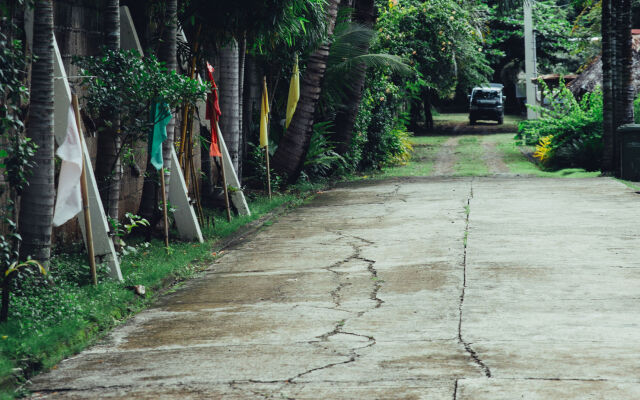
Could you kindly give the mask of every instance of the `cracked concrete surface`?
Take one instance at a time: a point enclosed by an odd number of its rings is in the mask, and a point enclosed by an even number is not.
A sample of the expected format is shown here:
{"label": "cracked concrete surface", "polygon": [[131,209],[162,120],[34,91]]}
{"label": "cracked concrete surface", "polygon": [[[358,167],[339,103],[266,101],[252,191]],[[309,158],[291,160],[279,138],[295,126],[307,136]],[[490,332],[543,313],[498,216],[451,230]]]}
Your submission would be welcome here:
{"label": "cracked concrete surface", "polygon": [[580,180],[494,177],[490,178],[422,178],[356,183],[330,190],[227,251],[201,278],[195,279],[110,334],[105,341],[60,364],[57,369],[35,378],[30,388],[36,398],[325,399],[572,399],[640,399],[640,363],[635,346],[640,327],[640,268],[639,249],[640,197],[622,184],[606,178]]}

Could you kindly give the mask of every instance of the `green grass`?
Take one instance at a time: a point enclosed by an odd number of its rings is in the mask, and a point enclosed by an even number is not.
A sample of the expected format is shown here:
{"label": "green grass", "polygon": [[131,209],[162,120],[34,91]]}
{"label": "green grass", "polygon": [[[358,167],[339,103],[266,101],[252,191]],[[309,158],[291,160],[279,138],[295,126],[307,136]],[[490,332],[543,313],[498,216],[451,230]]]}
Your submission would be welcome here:
{"label": "green grass", "polygon": [[[230,235],[246,224],[281,206],[301,204],[304,196],[297,194],[275,195],[272,200],[260,196],[248,202],[253,215],[235,217],[228,224],[224,213],[210,211],[215,221],[215,227],[203,227],[204,243],[172,241],[168,255],[162,240],[153,240],[147,245],[138,240],[137,251],[122,258],[121,267],[125,282],[116,282],[106,278],[107,270],[101,267],[101,283],[96,287],[87,284],[88,278],[85,254],[59,255],[52,260],[50,277],[48,281],[36,276],[25,276],[20,295],[13,295],[8,322],[0,325],[0,383],[0,398],[10,398],[15,395],[13,386],[40,371],[51,368],[62,359],[78,352],[101,337],[111,328],[152,303],[161,291],[178,282],[195,275],[207,268],[215,257],[212,252],[217,241]],[[132,290],[126,288],[131,285],[144,285],[147,291],[145,298],[135,295]],[[13,380],[14,368],[20,368],[21,372]]]}
{"label": "green grass", "polygon": [[630,181],[618,178],[614,178],[617,180],[633,190],[640,191],[640,182],[638,182]]}
{"label": "green grass", "polygon": [[488,169],[482,157],[484,153],[484,149],[480,142],[481,136],[465,136],[460,139],[456,148],[456,163],[454,167],[455,175],[458,176],[479,176],[488,175]]}
{"label": "green grass", "polygon": [[531,162],[527,157],[522,154],[520,146],[515,145],[512,134],[494,135],[497,144],[497,150],[502,153],[504,162],[506,163],[510,173],[522,175],[531,175],[541,177],[559,178],[563,177],[568,178],[583,178],[596,177],[600,175],[600,171],[588,171],[578,168],[570,168],[553,171],[547,171],[540,169],[538,165]]}
{"label": "green grass", "polygon": [[375,178],[414,176],[429,176],[432,172],[436,154],[442,145],[449,137],[447,136],[415,136],[410,139],[414,149],[410,160],[404,165],[389,167],[384,168],[375,174]]}

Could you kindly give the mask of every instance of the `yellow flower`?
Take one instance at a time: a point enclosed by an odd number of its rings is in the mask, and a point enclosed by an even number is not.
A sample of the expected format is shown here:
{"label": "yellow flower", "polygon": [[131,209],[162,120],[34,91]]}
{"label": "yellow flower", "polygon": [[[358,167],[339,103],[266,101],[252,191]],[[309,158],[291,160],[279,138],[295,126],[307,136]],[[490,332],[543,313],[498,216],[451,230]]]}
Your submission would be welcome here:
{"label": "yellow flower", "polygon": [[533,157],[537,158],[543,163],[549,160],[552,154],[552,150],[551,146],[553,137],[553,135],[548,135],[540,139],[539,143],[536,147],[536,151],[534,152]]}

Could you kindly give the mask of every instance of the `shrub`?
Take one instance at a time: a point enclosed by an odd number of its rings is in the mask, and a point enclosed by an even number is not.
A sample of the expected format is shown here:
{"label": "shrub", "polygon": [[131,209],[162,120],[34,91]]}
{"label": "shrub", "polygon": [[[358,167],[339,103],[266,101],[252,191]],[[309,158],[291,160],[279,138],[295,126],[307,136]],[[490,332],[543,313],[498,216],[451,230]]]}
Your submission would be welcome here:
{"label": "shrub", "polygon": [[553,169],[572,167],[577,167],[589,170],[597,170],[600,166],[602,155],[602,118],[603,104],[602,93],[599,88],[592,93],[586,94],[579,102],[573,95],[562,82],[558,89],[550,90],[545,86],[543,90],[546,99],[550,99],[547,107],[534,107],[541,115],[540,119],[520,122],[517,139],[522,140],[529,145],[537,144],[537,150],[534,156],[539,159],[544,166]]}
{"label": "shrub", "polygon": [[409,141],[410,134],[406,128],[407,119],[403,110],[405,97],[403,91],[391,81],[390,77],[380,73],[368,75],[368,83],[363,93],[362,101],[356,121],[351,149],[347,157],[347,165],[354,169],[367,170],[407,162],[411,148]]}
{"label": "shrub", "polygon": [[334,151],[334,143],[326,139],[331,135],[332,122],[320,122],[313,125],[313,132],[304,164],[303,171],[306,176],[310,178],[321,178],[325,177],[333,170],[344,166],[345,161],[343,157],[338,154]]}

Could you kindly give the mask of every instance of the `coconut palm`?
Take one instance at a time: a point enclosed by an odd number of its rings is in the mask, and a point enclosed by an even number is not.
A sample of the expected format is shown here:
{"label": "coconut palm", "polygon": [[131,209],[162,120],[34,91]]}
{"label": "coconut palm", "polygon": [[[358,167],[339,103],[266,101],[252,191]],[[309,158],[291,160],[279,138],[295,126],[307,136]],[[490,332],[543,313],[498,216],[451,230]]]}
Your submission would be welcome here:
{"label": "coconut palm", "polygon": [[614,53],[613,48],[614,42],[612,14],[612,0],[602,0],[602,20],[601,24],[602,34],[602,44],[603,100],[603,157],[602,172],[611,173],[615,170],[614,155],[614,150],[615,146],[614,139],[614,120],[613,71]]}
{"label": "coconut palm", "polygon": [[220,122],[220,127],[232,161],[236,173],[238,172],[239,158],[240,128],[240,101],[239,56],[238,45],[235,39],[232,39],[226,46],[222,47],[219,53],[220,59],[220,64],[219,68],[220,76],[219,82],[221,115]]}
{"label": "coconut palm", "polygon": [[[306,69],[301,80],[300,91],[301,95],[295,112],[288,129],[281,141],[273,158],[273,168],[290,182],[296,181],[302,168],[310,142],[314,120],[314,115],[321,92],[323,78],[326,70],[331,42],[327,41],[309,56]],[[328,0],[327,5],[326,15],[328,37],[332,35],[336,20],[340,0]]]}
{"label": "coconut palm", "polygon": [[[164,63],[168,73],[177,70],[177,0],[166,0],[165,7],[164,23],[161,29],[161,44],[158,50],[158,60]],[[160,221],[157,206],[159,197],[159,192],[158,183],[152,179],[145,179],[143,186],[143,191],[139,211],[140,216],[154,222]],[[167,138],[163,143],[163,158],[165,178],[165,195],[168,197],[170,178],[171,152],[173,148],[174,133],[176,124],[174,118],[172,118],[166,128],[167,134]],[[156,174],[155,169],[151,164],[150,154],[148,154],[146,170],[150,175]]]}
{"label": "coconut palm", "polygon": [[23,192],[20,210],[20,232],[22,239],[20,250],[20,258],[25,259],[30,256],[47,266],[50,256],[52,224],[55,194],[54,183],[54,135],[53,126],[54,106],[53,101],[54,97],[53,72],[54,67],[53,34],[53,0],[37,0],[34,4],[33,54],[35,58],[32,69],[31,96],[27,134],[38,147],[33,161],[35,165],[27,187]]}
{"label": "coconut palm", "polygon": [[[162,44],[159,49],[158,60],[165,63],[168,73],[177,70],[177,9],[178,7],[177,0],[165,0],[165,26],[163,30],[162,40]],[[167,138],[163,143],[163,157],[165,169],[170,167],[171,163],[171,153],[173,146],[175,126],[175,118],[172,118],[167,126]],[[168,194],[170,182],[170,172],[168,168],[165,172],[166,195],[168,199]]]}
{"label": "coconut palm", "polygon": [[[615,23],[616,78],[613,83],[614,87],[615,101],[615,120],[614,129],[617,129],[621,125],[634,122],[633,108],[633,104],[635,92],[632,82],[632,36],[631,32],[632,26],[631,0],[620,0],[620,6],[616,6]],[[620,163],[619,146],[614,144],[614,173],[619,176],[620,170]],[[613,141],[617,143],[617,139]]]}
{"label": "coconut palm", "polygon": [[602,0],[602,45],[603,77],[603,160],[602,171],[609,174],[618,175],[620,163],[619,144],[616,131],[619,126],[634,121],[633,111],[634,89],[632,83],[632,39],[631,30],[632,24],[630,0],[622,0],[618,3],[611,0]]}
{"label": "coconut palm", "polygon": [[[347,86],[345,90],[345,94],[348,101],[344,108],[337,112],[334,122],[336,149],[338,154],[343,155],[348,152],[352,138],[352,133],[354,126],[356,117],[362,96],[362,92],[365,84],[366,70],[364,63],[360,63],[357,68],[352,77],[352,84]],[[365,27],[372,28],[375,22],[375,5],[373,0],[356,0],[354,10],[353,21]],[[365,55],[368,51],[370,46],[370,41],[365,41],[361,49]]]}
{"label": "coconut palm", "polygon": [[[98,149],[96,163],[96,177],[99,183],[100,194],[107,214],[110,218],[118,219],[119,215],[119,201],[122,176],[122,168],[119,155],[121,144],[121,138],[119,132],[120,121],[118,115],[111,113],[107,113],[104,117],[107,122],[110,126],[98,134]],[[105,30],[105,45],[107,49],[116,51],[120,49],[120,23],[119,0],[110,0],[106,3],[104,16]]]}

